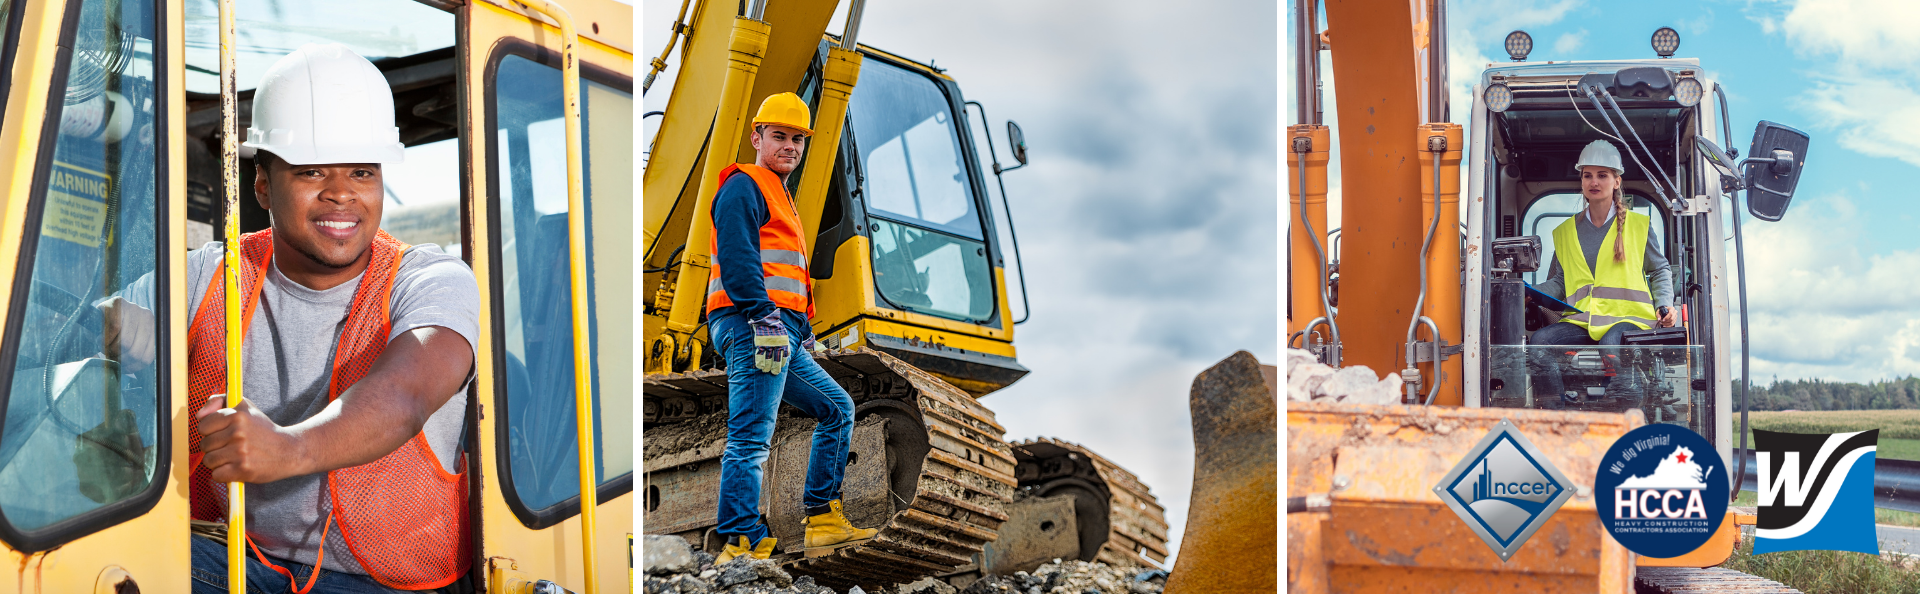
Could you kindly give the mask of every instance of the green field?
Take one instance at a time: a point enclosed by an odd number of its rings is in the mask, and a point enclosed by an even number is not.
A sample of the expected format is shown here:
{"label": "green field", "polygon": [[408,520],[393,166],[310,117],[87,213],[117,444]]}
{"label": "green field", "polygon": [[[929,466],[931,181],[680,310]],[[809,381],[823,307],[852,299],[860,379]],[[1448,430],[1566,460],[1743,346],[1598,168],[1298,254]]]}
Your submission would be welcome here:
{"label": "green field", "polygon": [[[1882,458],[1920,461],[1920,410],[1870,410],[1864,411],[1780,412],[1749,412],[1749,426],[1754,429],[1802,433],[1836,433],[1880,429],[1876,456]],[[1749,435],[1749,447],[1753,443]]]}

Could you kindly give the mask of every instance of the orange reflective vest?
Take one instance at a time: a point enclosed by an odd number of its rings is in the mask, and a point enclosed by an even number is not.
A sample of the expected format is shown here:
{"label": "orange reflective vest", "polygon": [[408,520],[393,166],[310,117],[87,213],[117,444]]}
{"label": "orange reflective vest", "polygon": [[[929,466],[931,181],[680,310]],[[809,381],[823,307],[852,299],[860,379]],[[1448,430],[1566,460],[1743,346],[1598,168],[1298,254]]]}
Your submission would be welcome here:
{"label": "orange reflective vest", "polygon": [[[751,164],[732,164],[718,174],[721,186],[736,172],[747,174],[754,182],[767,207],[768,221],[759,228],[760,259],[767,293],[776,306],[805,313],[811,318],[813,312],[810,297],[812,286],[807,267],[804,233],[795,205],[777,174],[765,168]],[[711,262],[706,308],[710,312],[733,304],[722,285],[719,260],[715,257]],[[717,255],[717,237],[714,233],[712,212],[705,213],[710,241],[710,255]]]}
{"label": "orange reflective vest", "polygon": [[[396,589],[419,590],[446,586],[468,571],[469,559],[466,475],[446,473],[422,433],[374,463],[328,471],[329,524],[337,525],[356,561],[379,583]],[[336,347],[328,394],[330,402],[366,375],[385,348],[390,327],[388,304],[403,252],[409,247],[381,230],[371,246],[371,262],[362,277]],[[225,392],[224,261],[194,316],[189,333],[189,398],[195,410],[211,396]],[[191,516],[196,520],[225,522],[228,512],[227,489],[210,481],[210,470],[202,465],[201,438],[196,418],[189,414]],[[271,230],[243,235],[240,244],[245,265],[241,271],[243,334],[250,325],[273,249]],[[261,556],[262,562],[293,577]],[[320,544],[323,563],[325,547],[324,535]]]}

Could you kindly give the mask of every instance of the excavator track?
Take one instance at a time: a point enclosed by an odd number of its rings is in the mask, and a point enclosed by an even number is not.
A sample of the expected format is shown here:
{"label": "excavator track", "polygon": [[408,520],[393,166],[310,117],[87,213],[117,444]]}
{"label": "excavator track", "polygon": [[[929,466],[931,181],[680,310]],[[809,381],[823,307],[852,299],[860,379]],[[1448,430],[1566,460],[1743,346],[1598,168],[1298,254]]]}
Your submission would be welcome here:
{"label": "excavator track", "polygon": [[1116,566],[1162,567],[1167,557],[1168,527],[1163,506],[1137,476],[1081,445],[1059,439],[1044,437],[1015,443],[1014,454],[1019,463],[1016,473],[1021,489],[1037,496],[1073,495],[1076,499],[1076,513],[1081,533],[1081,559],[1099,561]]}
{"label": "excavator track", "polygon": [[[881,528],[876,538],[814,558],[804,557],[801,495],[814,421],[783,405],[767,464],[760,510],[779,544],[776,555],[791,571],[830,586],[885,586],[970,569],[985,545],[995,539],[1017,485],[1015,457],[991,411],[962,390],[886,354],[862,348],[832,351],[814,358],[854,398],[856,421],[842,494],[844,510],[855,526]],[[644,442],[646,532],[677,535],[713,552],[720,544],[713,531],[719,480],[719,459],[726,441],[727,377],[723,369],[646,376],[643,404],[647,438]]]}

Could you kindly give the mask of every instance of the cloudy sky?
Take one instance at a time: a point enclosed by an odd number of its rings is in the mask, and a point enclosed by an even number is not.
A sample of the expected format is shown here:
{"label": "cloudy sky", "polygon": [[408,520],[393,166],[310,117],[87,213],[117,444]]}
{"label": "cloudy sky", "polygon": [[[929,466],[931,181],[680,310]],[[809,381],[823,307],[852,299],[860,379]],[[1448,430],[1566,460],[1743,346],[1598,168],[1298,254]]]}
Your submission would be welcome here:
{"label": "cloudy sky", "polygon": [[[1773,120],[1812,134],[1806,170],[1787,218],[1778,224],[1748,220],[1749,293],[1755,380],[1814,378],[1864,382],[1920,372],[1920,220],[1920,201],[1906,184],[1920,169],[1920,35],[1920,4],[1895,0],[1710,0],[1678,3],[1660,0],[1490,0],[1452,3],[1449,18],[1454,122],[1467,122],[1470,87],[1489,61],[1507,61],[1501,42],[1509,30],[1524,29],[1536,40],[1531,60],[1581,60],[1653,57],[1648,38],[1659,26],[1673,26],[1683,38],[1677,57],[1697,57],[1708,74],[1727,88],[1735,138],[1745,142],[1758,120]],[[1282,98],[1286,123],[1293,121],[1291,92]],[[1291,61],[1283,68],[1292,81]]]}
{"label": "cloudy sky", "polygon": [[[1034,371],[1017,384],[985,398],[1012,441],[1045,435],[1082,443],[1141,476],[1165,505],[1175,544],[1184,527],[1191,482],[1193,450],[1187,397],[1195,374],[1240,349],[1271,363],[1277,354],[1276,4],[1254,0],[1075,2],[983,0],[962,5],[879,1],[867,3],[860,42],[948,69],[968,98],[987,105],[996,134],[1004,134],[1003,118],[1020,122],[1030,148],[1031,166],[1005,175],[1020,236],[1033,310],[1030,321],[1015,330],[1020,363]],[[655,55],[680,2],[652,0],[642,3],[640,54]],[[643,100],[647,111],[663,109],[671,88],[670,69]],[[658,118],[647,119],[649,136]]]}

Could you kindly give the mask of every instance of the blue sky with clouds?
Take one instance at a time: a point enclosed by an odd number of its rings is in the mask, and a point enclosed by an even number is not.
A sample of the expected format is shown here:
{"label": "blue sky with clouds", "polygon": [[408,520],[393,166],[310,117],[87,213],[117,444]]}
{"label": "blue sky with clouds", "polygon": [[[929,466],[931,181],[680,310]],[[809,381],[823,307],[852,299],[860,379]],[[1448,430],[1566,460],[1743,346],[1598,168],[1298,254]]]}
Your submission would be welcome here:
{"label": "blue sky with clouds", "polygon": [[[1806,170],[1787,218],[1778,224],[1748,220],[1749,291],[1755,380],[1816,378],[1857,382],[1920,373],[1920,195],[1907,185],[1920,171],[1920,33],[1920,3],[1887,0],[1525,1],[1450,2],[1449,27],[1453,122],[1467,122],[1470,88],[1488,62],[1508,60],[1501,44],[1508,31],[1524,28],[1536,41],[1530,60],[1583,60],[1655,57],[1648,39],[1661,25],[1675,28],[1683,38],[1677,56],[1698,58],[1705,72],[1727,90],[1737,145],[1746,142],[1759,119],[1791,125],[1812,134]],[[1284,122],[1293,123],[1291,91],[1282,95]],[[1289,82],[1293,77],[1290,56],[1283,67]]]}

